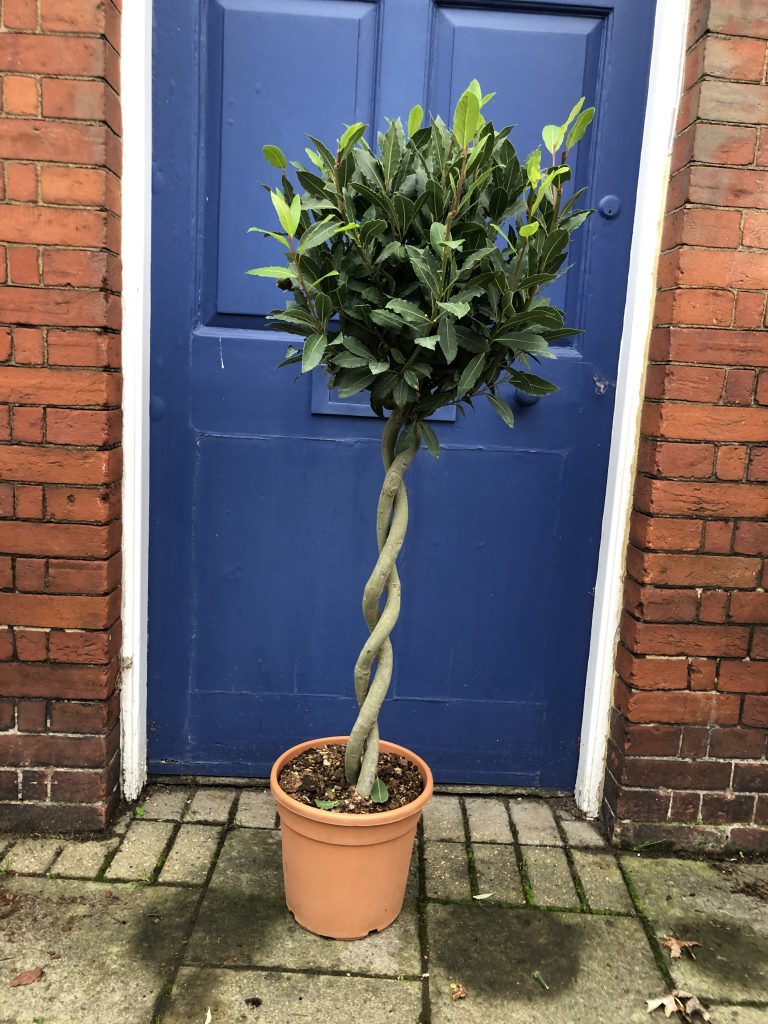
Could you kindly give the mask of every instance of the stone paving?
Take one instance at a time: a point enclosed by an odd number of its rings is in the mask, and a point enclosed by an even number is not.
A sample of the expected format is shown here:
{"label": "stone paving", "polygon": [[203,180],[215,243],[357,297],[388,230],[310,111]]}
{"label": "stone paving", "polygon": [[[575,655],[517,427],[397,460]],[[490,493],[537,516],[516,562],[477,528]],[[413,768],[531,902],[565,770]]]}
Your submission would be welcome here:
{"label": "stone paving", "polygon": [[[88,840],[0,837],[0,1024],[204,1024],[209,1009],[211,1024],[275,1024],[366,1020],[366,1024],[583,1024],[628,1024],[665,1019],[661,1011],[649,1017],[645,1003],[678,987],[695,993],[711,1010],[713,1024],[768,1024],[768,865],[735,861],[706,862],[610,851],[594,825],[579,819],[567,801],[480,795],[436,795],[420,826],[403,914],[390,929],[357,942],[336,942],[311,935],[296,924],[283,905],[279,834],[271,796],[264,788],[178,785],[152,786],[141,803],[119,821],[110,837]],[[664,942],[669,937],[696,941],[695,955],[672,960]],[[40,968],[43,972],[31,985],[10,985],[20,973]],[[457,984],[466,990],[466,998],[454,999]]]}

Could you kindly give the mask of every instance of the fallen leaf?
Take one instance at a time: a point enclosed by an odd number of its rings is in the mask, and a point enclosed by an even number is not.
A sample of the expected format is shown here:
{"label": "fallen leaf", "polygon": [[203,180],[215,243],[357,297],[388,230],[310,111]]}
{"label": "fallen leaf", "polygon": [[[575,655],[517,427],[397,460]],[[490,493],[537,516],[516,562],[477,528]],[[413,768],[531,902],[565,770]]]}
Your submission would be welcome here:
{"label": "fallen leaf", "polygon": [[204,1024],[211,1024],[212,1020],[212,1016],[210,1006],[207,1010],[206,1018]]}
{"label": "fallen leaf", "polygon": [[695,995],[685,991],[676,989],[664,997],[653,1000],[647,1000],[647,1012],[651,1013],[658,1008],[664,1008],[665,1017],[669,1018],[674,1011],[682,1014],[685,1021],[689,1024],[699,1024],[710,1021],[711,1017]]}
{"label": "fallen leaf", "polygon": [[9,987],[17,987],[29,985],[34,983],[42,977],[44,970],[40,967],[36,967],[22,972],[10,981]]}
{"label": "fallen leaf", "polygon": [[547,991],[549,990],[549,986],[539,970],[534,971],[532,976],[539,984],[543,989]]}
{"label": "fallen leaf", "polygon": [[463,984],[459,983],[450,983],[451,995],[452,1000],[456,1001],[458,1000],[467,998],[467,990]]}
{"label": "fallen leaf", "polygon": [[661,944],[670,950],[671,959],[679,959],[683,950],[687,951],[694,960],[696,955],[692,951],[694,947],[700,947],[702,943],[692,940],[683,940],[672,937],[666,937]]}
{"label": "fallen leaf", "polygon": [[473,896],[473,899],[482,901],[488,899],[495,894],[492,892],[485,893],[481,893]]}

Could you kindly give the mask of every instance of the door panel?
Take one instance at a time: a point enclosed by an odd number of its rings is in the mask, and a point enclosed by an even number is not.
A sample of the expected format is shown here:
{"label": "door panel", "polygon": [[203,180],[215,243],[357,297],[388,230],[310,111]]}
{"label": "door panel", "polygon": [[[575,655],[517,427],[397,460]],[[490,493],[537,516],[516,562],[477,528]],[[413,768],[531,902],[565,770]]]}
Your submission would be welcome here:
{"label": "door panel", "polygon": [[394,633],[395,673],[382,716],[382,733],[423,752],[440,780],[569,787],[575,774],[596,567],[654,7],[652,0],[503,2],[474,5],[416,0],[209,0],[161,0],[155,10],[155,187],[153,265],[150,605],[150,763],[153,771],[264,775],[280,750],[304,737],[347,731],[353,722],[352,667],[366,633],[359,609],[361,590],[375,558],[374,513],[381,473],[379,452],[381,424],[360,400],[330,396],[318,371],[292,383],[291,369],[275,369],[290,338],[268,329],[263,316],[284,294],[244,274],[249,267],[276,261],[275,246],[245,233],[251,224],[271,225],[271,203],[257,181],[276,178],[260,156],[262,142],[278,143],[290,157],[301,157],[307,129],[329,141],[356,118],[381,127],[384,114],[405,113],[415,101],[446,118],[470,77],[498,95],[489,108],[497,125],[514,122],[513,138],[523,156],[538,143],[541,126],[561,118],[581,94],[598,104],[598,122],[579,152],[575,184],[589,184],[591,203],[610,191],[623,200],[620,217],[592,217],[572,254],[573,269],[552,298],[566,307],[569,323],[585,331],[544,368],[561,391],[534,406],[517,406],[513,432],[484,404],[465,418],[452,412],[435,422],[444,452],[438,462],[421,453],[410,472],[411,524],[401,559],[404,610]]}

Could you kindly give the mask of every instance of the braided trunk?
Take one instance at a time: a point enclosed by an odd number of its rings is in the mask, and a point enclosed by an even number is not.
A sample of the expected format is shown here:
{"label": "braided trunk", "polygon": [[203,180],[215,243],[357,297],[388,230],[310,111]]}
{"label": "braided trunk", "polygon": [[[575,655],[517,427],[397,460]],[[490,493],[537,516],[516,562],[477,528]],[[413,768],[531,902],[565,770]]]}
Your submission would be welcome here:
{"label": "braided trunk", "polygon": [[[377,774],[379,747],[378,716],[390,684],[393,664],[393,654],[390,634],[399,616],[401,587],[396,561],[405,538],[408,520],[408,505],[404,476],[418,449],[418,436],[409,448],[395,455],[395,450],[402,423],[394,412],[387,422],[382,435],[382,455],[385,471],[377,508],[377,538],[379,557],[364,589],[362,610],[370,635],[357,660],[354,673],[355,690],[360,710],[348,741],[345,764],[347,780],[363,797],[369,797]],[[386,594],[383,610],[379,601]]]}

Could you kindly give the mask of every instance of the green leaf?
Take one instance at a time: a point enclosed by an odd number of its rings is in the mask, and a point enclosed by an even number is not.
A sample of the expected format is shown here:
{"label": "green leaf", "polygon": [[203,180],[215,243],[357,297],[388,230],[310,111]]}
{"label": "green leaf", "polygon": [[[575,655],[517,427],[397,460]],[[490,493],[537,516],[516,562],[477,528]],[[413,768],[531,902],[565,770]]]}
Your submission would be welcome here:
{"label": "green leaf", "polygon": [[289,278],[293,272],[290,267],[279,267],[271,266],[252,269],[247,271],[246,273],[253,276],[275,278],[279,280]]}
{"label": "green leaf", "polygon": [[521,237],[526,238],[532,237],[539,229],[539,221],[533,221],[521,226],[518,233]]}
{"label": "green leaf", "polygon": [[[293,236],[298,225],[300,214],[300,198],[296,195],[289,206],[282,193],[277,190],[271,190],[270,195],[271,199],[281,225],[288,236]],[[298,213],[295,215],[294,203],[298,203]]]}
{"label": "green leaf", "polygon": [[442,309],[456,317],[457,319],[461,319],[469,313],[471,306],[466,302],[447,302],[441,301],[436,304]]}
{"label": "green leaf", "polygon": [[440,448],[438,439],[434,431],[429,424],[423,421],[419,425],[419,430],[429,452],[434,458],[439,458],[440,454]]}
{"label": "green leaf", "polygon": [[411,389],[405,380],[402,378],[397,381],[393,391],[393,396],[397,405],[401,408],[405,407],[409,403],[417,398],[418,394]]}
{"label": "green leaf", "polygon": [[402,156],[402,151],[400,147],[400,141],[396,129],[395,123],[393,123],[384,136],[381,149],[382,153],[381,157],[384,173],[385,182],[390,185],[398,169]]}
{"label": "green leaf", "polygon": [[426,313],[418,306],[411,302],[397,298],[393,298],[386,303],[386,308],[394,310],[398,313],[407,321],[416,324],[423,324],[427,323],[429,319]]}
{"label": "green leaf", "polygon": [[452,363],[456,356],[458,351],[458,346],[456,337],[455,322],[451,316],[440,319],[438,326],[438,342],[448,365]]}
{"label": "green leaf", "polygon": [[542,131],[542,138],[546,149],[554,156],[559,150],[562,144],[565,134],[566,126],[546,125]]}
{"label": "green leaf", "polygon": [[349,147],[352,147],[364,134],[367,127],[366,123],[358,122],[348,126],[339,139],[339,150],[343,151]]}
{"label": "green leaf", "polygon": [[587,128],[593,119],[595,112],[595,108],[591,107],[582,111],[578,116],[566,140],[566,149],[570,150],[573,146],[581,140],[585,133]]}
{"label": "green leaf", "polygon": [[434,350],[439,339],[439,335],[432,335],[430,336],[418,337],[414,339],[416,344],[422,347],[430,350]]}
{"label": "green leaf", "polygon": [[574,106],[562,127],[565,132],[580,112],[585,102],[585,97],[582,97]]}
{"label": "green leaf", "polygon": [[[411,423],[399,433],[395,446],[394,453],[396,456],[413,447],[417,439],[417,427],[415,423]],[[384,802],[388,798],[384,796],[384,799],[376,802]],[[386,793],[386,787],[384,789]],[[374,799],[372,795],[371,799]]]}
{"label": "green leaf", "polygon": [[511,428],[514,426],[514,416],[509,406],[506,402],[494,395],[487,395],[488,400],[494,409],[506,424]]}
{"label": "green leaf", "polygon": [[529,155],[524,166],[527,174],[529,183],[531,187],[535,187],[541,176],[541,151],[538,147]]}
{"label": "green leaf", "polygon": [[314,802],[317,807],[324,810],[330,810],[340,805],[343,802],[340,800],[324,800],[315,798]]}
{"label": "green leaf", "polygon": [[353,336],[344,334],[338,336],[337,341],[340,341],[347,350],[357,355],[366,357],[370,360],[373,359],[373,355],[363,343]]}
{"label": "green leaf", "polygon": [[517,388],[525,393],[536,396],[542,396],[554,393],[559,390],[558,386],[536,375],[519,371],[510,371],[510,377],[511,381]]}
{"label": "green leaf", "polygon": [[393,311],[387,310],[377,310],[375,309],[370,312],[370,318],[374,323],[393,331],[401,331],[403,328],[403,321]]}
{"label": "green leaf", "polygon": [[[357,355],[347,352],[342,352],[333,355],[332,360],[335,365],[346,368],[360,368],[365,366],[369,366],[369,361],[366,357]],[[385,363],[385,368],[389,367]]]}
{"label": "green leaf", "polygon": [[387,362],[379,361],[369,361],[368,365],[370,372],[374,375],[380,374],[389,370],[389,365]]}
{"label": "green leaf", "polygon": [[356,224],[339,224],[331,214],[310,226],[301,237],[298,249],[299,254],[323,244],[335,235],[354,228]]}
{"label": "green leaf", "polygon": [[269,164],[280,170],[284,170],[287,165],[287,161],[285,155],[279,147],[267,144],[262,146],[262,153]]}
{"label": "green leaf", "polygon": [[424,115],[424,111],[421,105],[417,104],[410,109],[407,125],[409,139],[420,129],[423,122]]}
{"label": "green leaf", "polygon": [[319,364],[325,352],[327,344],[327,337],[323,334],[319,334],[315,333],[308,336],[304,345],[302,357],[302,373],[308,372]]}
{"label": "green leaf", "polygon": [[339,382],[338,393],[341,398],[346,398],[358,393],[366,388],[374,379],[374,377],[367,368],[363,368],[347,371],[343,376],[343,380]]}
{"label": "green leaf", "polygon": [[474,385],[478,379],[485,365],[485,354],[481,353],[472,358],[464,369],[457,386],[457,397],[463,397]]}
{"label": "green leaf", "polygon": [[324,164],[322,160],[315,151],[309,148],[310,147],[305,147],[305,152],[312,163],[319,169],[324,171]]}
{"label": "green leaf", "polygon": [[317,287],[317,285],[328,278],[335,276],[339,276],[339,272],[335,270],[331,270],[326,273],[319,278],[312,282],[311,281],[311,286],[313,289]]}
{"label": "green leaf", "polygon": [[375,219],[363,223],[360,227],[361,239],[365,245],[371,238],[375,237],[383,232],[387,229],[387,222],[382,219]]}
{"label": "green leaf", "polygon": [[278,368],[296,363],[301,360],[301,351],[292,345],[289,345],[282,361],[278,364]]}
{"label": "green leaf", "polygon": [[460,97],[455,109],[453,124],[453,132],[462,149],[466,149],[474,137],[477,130],[480,116],[480,98],[470,86]]}
{"label": "green leaf", "polygon": [[272,231],[255,227],[250,227],[246,233],[251,233],[255,232],[272,238],[278,241],[286,247],[290,247],[288,241],[281,235]]}
{"label": "green leaf", "polygon": [[509,348],[519,351],[533,353],[546,350],[548,347],[546,341],[541,337],[535,334],[527,332],[505,332],[493,340],[495,342]]}

